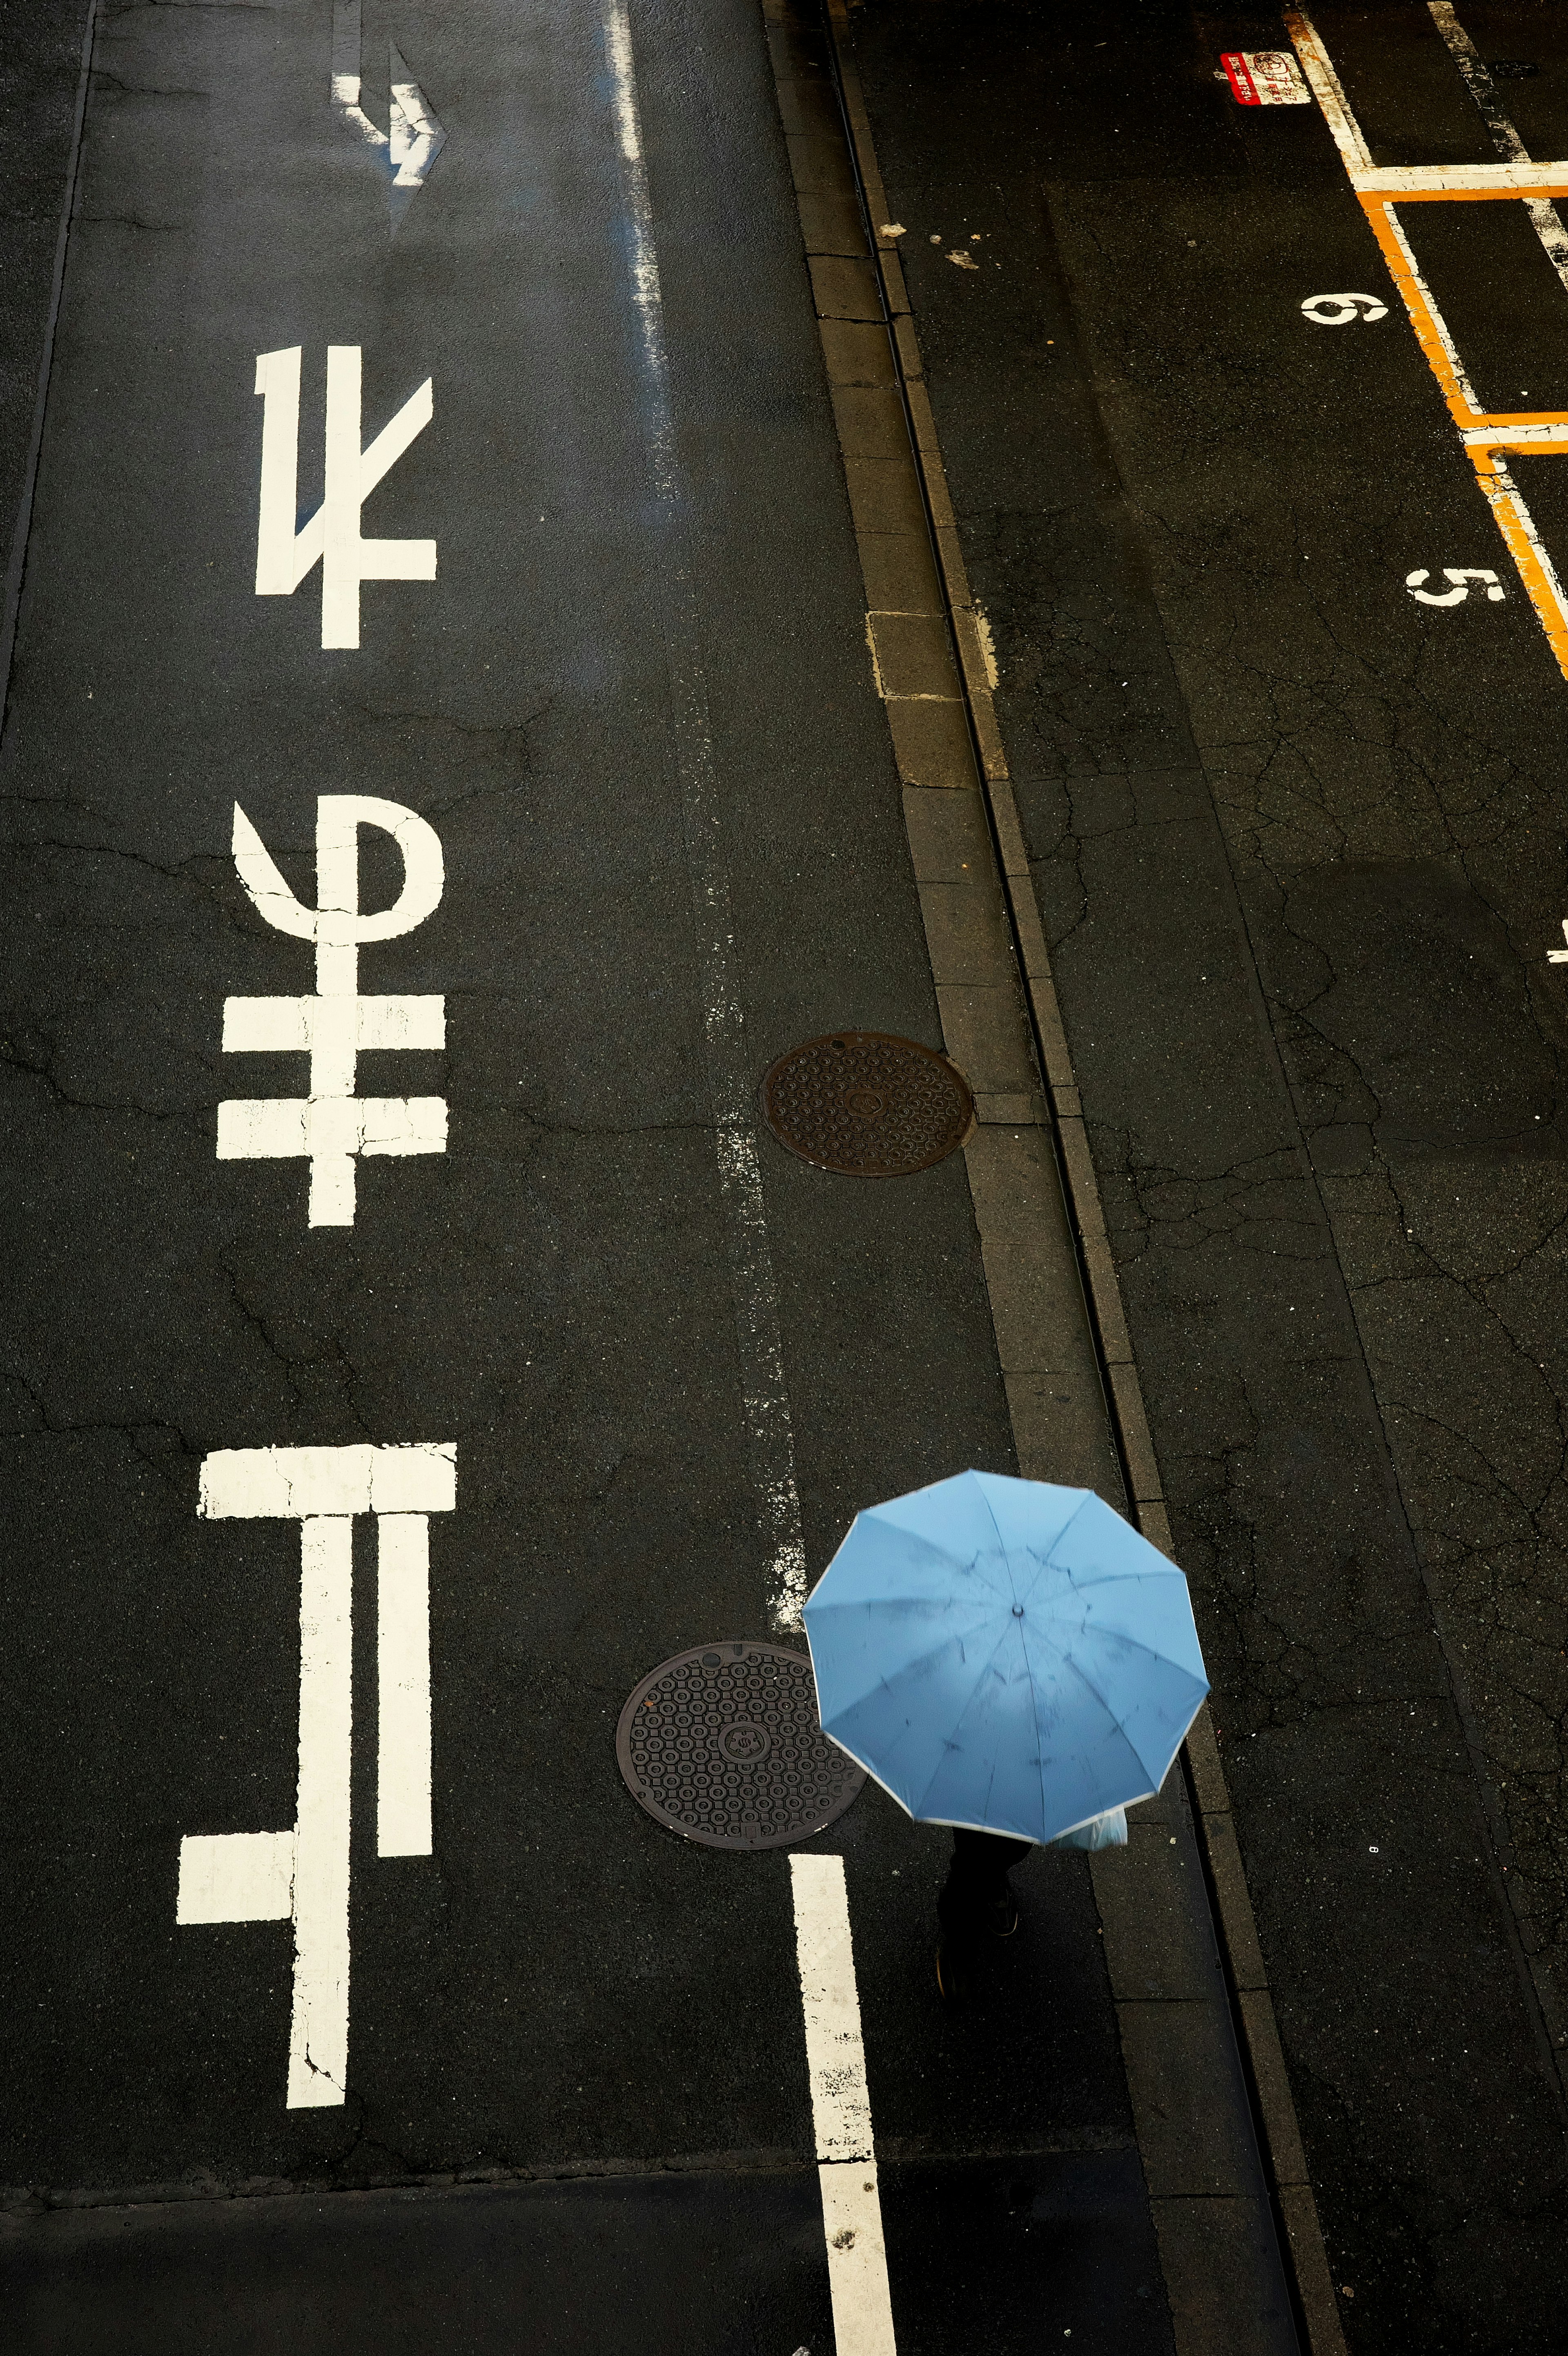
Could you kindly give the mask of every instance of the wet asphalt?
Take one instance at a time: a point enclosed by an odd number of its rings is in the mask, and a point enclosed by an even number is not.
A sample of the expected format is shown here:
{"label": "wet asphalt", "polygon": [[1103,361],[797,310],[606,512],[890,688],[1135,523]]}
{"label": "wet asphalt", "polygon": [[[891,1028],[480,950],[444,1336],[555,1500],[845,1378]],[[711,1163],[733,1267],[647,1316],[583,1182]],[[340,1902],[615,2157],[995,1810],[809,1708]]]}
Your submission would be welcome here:
{"label": "wet asphalt", "polygon": [[[994,626],[1005,733],[1176,1536],[1215,1672],[1215,1717],[1347,2334],[1366,2350],[1552,2349],[1563,2343],[1563,1708],[1568,1697],[1563,1523],[1566,984],[1548,960],[1566,913],[1563,676],[1495,529],[1317,106],[1243,111],[1212,78],[1221,51],[1284,46],[1271,13],[871,2],[850,27],[919,327],[971,581]],[[1517,204],[1409,205],[1401,216],[1484,406],[1552,409],[1568,395],[1568,298]],[[1379,165],[1490,161],[1488,132],[1425,9],[1393,5],[1314,15]],[[1457,11],[1483,58],[1534,68],[1497,83],[1531,156],[1568,155],[1568,57],[1545,11],[1477,5]],[[1548,550],[1563,551],[1568,476],[1543,455],[1516,470]],[[1504,597],[1419,608],[1408,572],[1493,567]],[[1389,315],[1325,332],[1299,306],[1326,291],[1369,291]]]}
{"label": "wet asphalt", "polygon": [[[762,31],[748,5],[634,13],[686,508],[677,552],[651,487],[628,228],[597,17],[549,7],[364,14],[367,107],[394,37],[449,143],[390,237],[385,182],[331,114],[330,9],[102,10],[4,730],[6,1868],[0,2275],[30,2351],[648,2345],[779,2354],[831,2344],[783,1855],[717,1858],[661,1834],[620,1785],[611,1742],[624,1694],[666,1655],[718,1635],[765,1631],[769,1540],[749,1471],[672,704],[671,616],[695,616],[722,782],[747,1054],[850,1023],[937,1040],[934,1007]],[[1567,2338],[1562,2220],[1564,697],[1568,693],[1399,306],[1327,332],[1301,302],[1329,288],[1390,294],[1384,267],[1315,107],[1242,112],[1212,79],[1220,52],[1285,37],[1269,13],[867,0],[848,26],[901,246],[1180,1558],[1195,1591],[1216,1719],[1342,2314],[1353,2347],[1549,2350]],[[874,1788],[823,1840],[847,1859],[900,2347],[1164,2350],[1170,2340],[1085,1869],[1038,1859],[1023,1877],[1027,1928],[976,2019],[944,2019],[929,1978],[940,1836],[911,1827]],[[362,1712],[354,1761],[352,2083],[341,2107],[285,2108],[287,1925],[174,1921],[181,1835],[282,1823],[293,1804],[298,1539],[280,1524],[210,1524],[197,1513],[198,1468],[219,1448],[456,1440],[458,1509],[432,1521],[433,1858],[379,1858]],[[859,1504],[964,1464],[1012,1467],[971,1207],[959,1164],[859,1189],[760,1147],[809,1569],[815,1574]],[[315,796],[379,794],[436,826],[447,887],[419,929],[366,952],[364,987],[448,1001],[445,1055],[379,1055],[362,1087],[444,1090],[446,1155],[362,1162],[351,1230],[308,1229],[304,1165],[215,1152],[220,1099],[285,1093],[301,1067],[223,1053],[223,1001],[309,990],[309,950],[266,927],[228,854],[236,798],[306,897]],[[258,353],[304,347],[301,509],[319,498],[327,345],[359,343],[368,433],[431,377],[435,416],[366,511],[367,532],[434,539],[435,582],[366,584],[357,652],[321,648],[319,573],[288,599],[255,595]],[[0,299],[0,482],[8,514],[27,480],[81,55],[80,9],[4,11],[6,273]],[[1567,299],[1514,205],[1428,206],[1410,226],[1482,399],[1568,406]],[[1484,126],[1424,9],[1405,3],[1317,19],[1379,162],[1487,161]],[[1530,151],[1568,155],[1568,58],[1541,10],[1467,5],[1482,56],[1536,65],[1499,85]],[[1419,608],[1413,569],[1495,568],[1502,601]],[[1568,551],[1568,469],[1516,468],[1547,544]],[[356,1677],[375,1677],[363,1527],[356,1560]]]}
{"label": "wet asphalt", "polygon": [[[37,75],[5,94],[72,221],[4,734],[5,1562],[6,1863],[0,2254],[10,2344],[34,2351],[496,2347],[795,2351],[831,2342],[786,1855],[705,1851],[653,1826],[619,1782],[613,1733],[626,1692],[669,1654],[768,1627],[772,1537],[752,1475],[705,1037],[710,1020],[679,776],[681,616],[700,637],[746,1053],[756,1078],[785,1046],[844,1025],[941,1039],[761,23],[731,4],[639,10],[634,22],[684,507],[670,534],[631,272],[634,246],[598,18],[559,7],[364,14],[365,106],[386,121],[379,63],[394,36],[449,139],[390,236],[386,176],[328,107],[331,10],[129,6],[101,10],[79,180],[65,190],[80,18],[64,11]],[[1166,2351],[1171,2334],[1084,1860],[1041,1858],[1021,1874],[1027,1922],[975,2014],[943,2015],[931,1964],[944,1843],[872,1788],[818,1844],[845,1857],[901,2346],[1032,2348],[1042,2314],[1083,2350]],[[176,1922],[180,1841],[292,1822],[300,1673],[300,1536],[285,1522],[202,1519],[199,1468],[218,1450],[455,1442],[457,1508],[431,1517],[433,1856],[377,1854],[373,1533],[354,1537],[350,2060],[342,2104],[285,2107],[292,1943],[286,1921]],[[821,1569],[858,1505],[969,1464],[1013,1469],[1008,1420],[962,1158],[903,1184],[858,1186],[763,1141],[759,1150],[808,1572]],[[301,1058],[223,1049],[223,1001],[309,991],[310,948],[257,913],[229,857],[236,802],[307,906],[317,796],[347,792],[411,808],[440,836],[445,891],[417,929],[362,950],[362,991],[445,995],[446,1049],[367,1052],[359,1089],[446,1097],[448,1151],[359,1162],[353,1226],[310,1227],[303,1161],[217,1159],[217,1105],[298,1089]],[[302,348],[299,518],[322,497],[326,352],[361,348],[366,438],[432,380],[433,416],[365,507],[367,536],[437,541],[437,578],[365,584],[359,648],[324,648],[320,570],[289,596],[256,594],[261,355]],[[41,193],[34,252],[4,319],[20,380],[47,325],[53,243]],[[369,851],[365,905],[395,896],[396,861]],[[25,478],[27,401],[16,401],[5,463]]]}

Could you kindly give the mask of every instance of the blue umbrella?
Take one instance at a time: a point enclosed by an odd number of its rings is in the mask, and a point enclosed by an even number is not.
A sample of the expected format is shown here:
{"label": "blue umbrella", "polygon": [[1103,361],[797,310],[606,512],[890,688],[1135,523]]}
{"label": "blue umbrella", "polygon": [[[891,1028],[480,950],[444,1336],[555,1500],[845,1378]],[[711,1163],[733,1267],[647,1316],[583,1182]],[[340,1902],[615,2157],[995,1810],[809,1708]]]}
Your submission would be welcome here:
{"label": "blue umbrella", "polygon": [[804,1609],[823,1728],[916,1818],[1048,1841],[1157,1790],[1209,1688],[1184,1575],[1092,1492],[970,1471],[860,1513]]}

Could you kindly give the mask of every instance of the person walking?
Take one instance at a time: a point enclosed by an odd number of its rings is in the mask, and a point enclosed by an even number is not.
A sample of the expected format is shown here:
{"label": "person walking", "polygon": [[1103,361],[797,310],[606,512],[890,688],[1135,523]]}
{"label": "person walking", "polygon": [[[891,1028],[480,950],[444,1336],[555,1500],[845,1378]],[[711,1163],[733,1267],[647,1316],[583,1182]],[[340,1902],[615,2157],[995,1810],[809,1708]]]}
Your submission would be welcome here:
{"label": "person walking", "polygon": [[937,1901],[939,1933],[936,1959],[937,1988],[946,2003],[958,2003],[966,1995],[985,1942],[1012,1937],[1019,1926],[1019,1906],[1009,1880],[1010,1872],[1035,1843],[961,1826],[954,1828],[954,1854]]}
{"label": "person walking", "polygon": [[1009,1874],[1033,1847],[1076,1847],[1091,1851],[1126,1844],[1125,1809],[1117,1806],[1044,1845],[965,1826],[954,1826],[954,1854],[936,1904],[939,1933],[936,1959],[937,1987],[945,2004],[961,2005],[972,1992],[975,1976],[988,1944],[1014,1936],[1021,1920]]}

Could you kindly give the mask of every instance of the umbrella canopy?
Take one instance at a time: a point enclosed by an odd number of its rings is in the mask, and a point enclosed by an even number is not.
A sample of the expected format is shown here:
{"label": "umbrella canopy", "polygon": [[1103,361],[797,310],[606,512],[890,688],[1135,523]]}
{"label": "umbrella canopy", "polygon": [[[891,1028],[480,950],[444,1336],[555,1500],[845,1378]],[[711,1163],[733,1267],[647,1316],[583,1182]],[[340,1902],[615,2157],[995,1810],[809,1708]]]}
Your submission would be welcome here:
{"label": "umbrella canopy", "polygon": [[965,1826],[1044,1842],[1157,1790],[1209,1687],[1184,1575],[1092,1492],[970,1471],[859,1514],[804,1610],[824,1730],[919,1820]]}

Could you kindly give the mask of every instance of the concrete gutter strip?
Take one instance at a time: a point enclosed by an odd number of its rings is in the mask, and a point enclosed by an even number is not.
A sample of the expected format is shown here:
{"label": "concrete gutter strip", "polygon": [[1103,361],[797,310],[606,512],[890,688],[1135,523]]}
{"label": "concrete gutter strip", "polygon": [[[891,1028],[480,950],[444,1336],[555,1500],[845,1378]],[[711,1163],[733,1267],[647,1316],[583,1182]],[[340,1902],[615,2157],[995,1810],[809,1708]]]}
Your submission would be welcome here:
{"label": "concrete gutter strip", "polygon": [[[1144,1535],[1169,1555],[1170,1527],[991,690],[987,635],[971,597],[902,273],[859,81],[844,49],[842,0],[827,0],[826,21],[780,0],[763,3],[868,599],[867,643],[892,736],[946,1049],[975,1087],[979,1123],[965,1152],[1020,1472],[1123,1494]],[[1288,2346],[1296,2335],[1269,2289],[1277,2277],[1244,2127],[1250,2104],[1290,2273],[1296,2322],[1313,2356],[1343,2356],[1346,2348],[1219,1754],[1205,1711],[1188,1737],[1185,1778],[1139,1810],[1130,1849],[1091,1859],[1137,2136],[1157,2225],[1179,2356]],[[1235,2084],[1238,2043],[1248,2083]]]}

